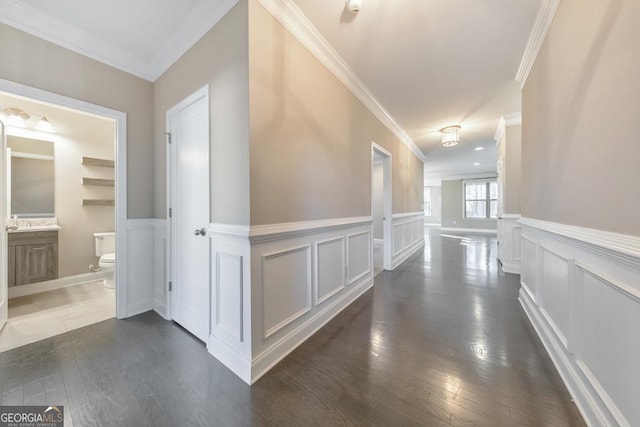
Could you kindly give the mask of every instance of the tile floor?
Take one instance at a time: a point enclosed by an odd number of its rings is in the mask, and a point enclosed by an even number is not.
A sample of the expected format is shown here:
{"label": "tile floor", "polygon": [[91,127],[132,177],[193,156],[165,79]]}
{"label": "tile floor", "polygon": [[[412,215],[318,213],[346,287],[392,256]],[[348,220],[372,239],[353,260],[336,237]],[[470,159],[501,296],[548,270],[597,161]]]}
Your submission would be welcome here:
{"label": "tile floor", "polygon": [[18,347],[115,317],[115,290],[102,287],[102,281],[97,281],[21,297],[14,298],[9,301],[9,318],[7,323],[0,333],[0,352]]}

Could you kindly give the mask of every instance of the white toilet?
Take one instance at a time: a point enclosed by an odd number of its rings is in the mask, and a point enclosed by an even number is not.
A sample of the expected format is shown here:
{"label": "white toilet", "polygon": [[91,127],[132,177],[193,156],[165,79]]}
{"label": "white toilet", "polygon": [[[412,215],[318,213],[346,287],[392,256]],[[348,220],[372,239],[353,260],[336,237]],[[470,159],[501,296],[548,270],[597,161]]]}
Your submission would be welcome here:
{"label": "white toilet", "polygon": [[106,275],[104,282],[104,286],[111,289],[115,288],[115,283],[114,279],[115,271],[115,264],[116,260],[115,255],[115,232],[106,232],[104,233],[94,233],[96,256],[99,257],[99,267]]}

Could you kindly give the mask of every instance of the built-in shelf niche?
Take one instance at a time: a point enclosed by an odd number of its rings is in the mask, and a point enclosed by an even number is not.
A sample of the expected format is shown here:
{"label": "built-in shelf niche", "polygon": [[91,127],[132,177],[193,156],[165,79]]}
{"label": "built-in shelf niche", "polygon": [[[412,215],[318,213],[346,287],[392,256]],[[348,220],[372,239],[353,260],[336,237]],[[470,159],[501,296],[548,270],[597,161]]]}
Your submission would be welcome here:
{"label": "built-in shelf niche", "polygon": [[115,206],[115,201],[112,199],[82,199],[82,206]]}
{"label": "built-in shelf niche", "polygon": [[116,161],[97,158],[87,157],[82,157],[82,164],[88,166],[94,166],[105,167],[114,168],[115,166],[115,162]]}
{"label": "built-in shelf niche", "polygon": [[82,180],[82,185],[103,186],[110,187],[114,187],[115,185],[115,180],[113,179],[102,179],[83,177]]}

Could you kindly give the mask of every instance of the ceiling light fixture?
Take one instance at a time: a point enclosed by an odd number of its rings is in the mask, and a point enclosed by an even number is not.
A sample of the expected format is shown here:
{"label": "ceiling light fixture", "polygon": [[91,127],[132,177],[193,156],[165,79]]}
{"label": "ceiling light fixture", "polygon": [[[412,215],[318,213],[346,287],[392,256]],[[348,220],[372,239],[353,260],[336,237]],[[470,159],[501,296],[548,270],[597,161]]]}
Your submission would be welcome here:
{"label": "ceiling light fixture", "polygon": [[477,162],[472,165],[476,166],[480,166],[480,164],[481,163]]}
{"label": "ceiling light fixture", "polygon": [[36,124],[36,129],[41,131],[48,132],[52,132],[53,130],[51,123],[49,121],[46,116],[43,116],[39,121],[37,125]]}
{"label": "ceiling light fixture", "polygon": [[474,149],[476,151],[480,151],[484,149],[484,147],[479,146]]}
{"label": "ceiling light fixture", "polygon": [[346,10],[354,14],[357,14],[361,9],[363,0],[347,0],[345,6]]}
{"label": "ceiling light fixture", "polygon": [[441,129],[442,137],[441,142],[443,147],[449,147],[457,145],[460,141],[459,132],[462,126],[456,125],[452,126],[449,126]]}

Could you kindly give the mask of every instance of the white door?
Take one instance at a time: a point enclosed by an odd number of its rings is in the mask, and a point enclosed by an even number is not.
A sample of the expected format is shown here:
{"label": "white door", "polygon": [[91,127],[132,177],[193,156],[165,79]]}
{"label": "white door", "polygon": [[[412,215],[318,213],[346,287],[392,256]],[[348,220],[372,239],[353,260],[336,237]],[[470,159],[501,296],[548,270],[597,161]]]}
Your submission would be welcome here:
{"label": "white door", "polygon": [[209,134],[208,88],[205,87],[170,110],[167,114],[168,130],[170,134],[170,176],[171,240],[171,285],[170,308],[171,318],[206,343],[209,335],[210,281],[210,244],[207,232],[210,216]]}
{"label": "white door", "polygon": [[4,124],[0,120],[0,164],[1,168],[0,179],[0,216],[1,220],[0,229],[0,319],[0,330],[3,328],[8,318],[8,269],[7,265],[8,257],[8,252],[7,231],[6,226],[8,223],[8,215],[6,199],[8,180],[7,174],[8,172],[7,163],[9,160],[7,157],[7,148],[5,130]]}

